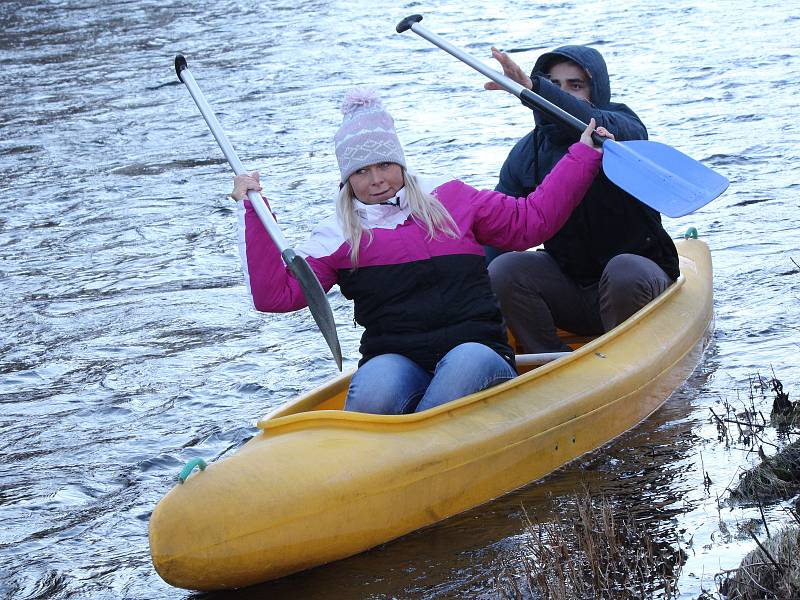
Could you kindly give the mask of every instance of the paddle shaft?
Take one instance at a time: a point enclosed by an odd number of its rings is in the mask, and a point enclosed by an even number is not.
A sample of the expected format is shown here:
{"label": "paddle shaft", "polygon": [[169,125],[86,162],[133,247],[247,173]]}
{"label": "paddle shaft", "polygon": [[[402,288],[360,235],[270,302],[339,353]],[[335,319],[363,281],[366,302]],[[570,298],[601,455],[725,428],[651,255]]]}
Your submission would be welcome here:
{"label": "paddle shaft", "polygon": [[[332,311],[320,283],[313,271],[302,257],[298,256],[285,240],[271,212],[258,192],[249,189],[247,195],[259,219],[280,252],[284,262],[300,284],[310,311],[329,347],[340,371],[342,370],[342,355]],[[189,69],[185,57],[179,54],[175,59],[175,66],[178,77],[186,86],[234,172],[238,175],[248,174]]]}
{"label": "paddle shaft", "polygon": [[[210,107],[186,63],[185,58],[179,55],[176,59],[176,70],[181,81],[185,84],[231,167],[236,175],[249,174],[245,168],[223,130],[221,125]],[[257,191],[250,190],[246,193],[256,212],[271,238],[282,254],[288,250],[291,254],[288,261],[284,256],[285,263],[289,263],[294,252],[289,246],[278,227],[271,212]]]}
{"label": "paddle shaft", "polygon": [[551,352],[549,353],[521,354],[516,355],[515,360],[518,368],[523,367],[534,367],[544,365],[564,357],[572,355],[572,352]]}
{"label": "paddle shaft", "polygon": [[[572,127],[582,134],[588,125],[579,119],[503,74],[491,68],[429,30],[418,23],[423,18],[419,15],[413,15],[400,22],[397,26],[397,32],[401,33],[409,29],[484,75],[520,99],[523,105],[532,109],[538,109],[555,119],[560,121]],[[593,132],[593,140],[597,145],[602,145],[605,139]]]}

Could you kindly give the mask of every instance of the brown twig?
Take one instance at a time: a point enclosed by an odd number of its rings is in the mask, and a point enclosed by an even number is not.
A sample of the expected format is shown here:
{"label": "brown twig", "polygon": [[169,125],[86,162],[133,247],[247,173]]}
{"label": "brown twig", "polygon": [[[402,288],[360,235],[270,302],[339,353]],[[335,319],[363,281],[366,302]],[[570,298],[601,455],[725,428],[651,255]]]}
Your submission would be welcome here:
{"label": "brown twig", "polygon": [[725,427],[724,422],[714,411],[712,407],[709,407],[709,409],[712,414],[719,424],[723,427]]}
{"label": "brown twig", "polygon": [[740,421],[735,419],[725,418],[723,421],[730,424],[742,425],[747,427],[751,429],[754,436],[756,428],[760,430],[766,427],[763,425],[755,425],[751,422]]}
{"label": "brown twig", "polygon": [[749,534],[758,546],[773,565],[779,572],[781,576],[785,576],[785,572],[783,568],[774,558],[771,554],[761,543],[757,538],[753,532],[748,530]]}
{"label": "brown twig", "polygon": [[760,499],[761,498],[757,499],[758,506],[767,537],[771,539],[771,536],[767,523],[763,509],[763,505]]}

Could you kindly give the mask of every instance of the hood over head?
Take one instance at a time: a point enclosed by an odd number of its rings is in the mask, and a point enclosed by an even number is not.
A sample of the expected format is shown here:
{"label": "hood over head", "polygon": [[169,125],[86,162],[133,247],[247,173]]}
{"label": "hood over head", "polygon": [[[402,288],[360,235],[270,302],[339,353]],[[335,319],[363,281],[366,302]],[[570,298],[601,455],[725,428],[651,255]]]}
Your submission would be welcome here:
{"label": "hood over head", "polygon": [[553,64],[566,59],[576,63],[590,75],[591,86],[590,101],[599,108],[605,108],[610,103],[611,95],[609,76],[606,64],[600,52],[593,48],[581,45],[566,45],[544,54],[537,59],[531,75],[545,75]]}

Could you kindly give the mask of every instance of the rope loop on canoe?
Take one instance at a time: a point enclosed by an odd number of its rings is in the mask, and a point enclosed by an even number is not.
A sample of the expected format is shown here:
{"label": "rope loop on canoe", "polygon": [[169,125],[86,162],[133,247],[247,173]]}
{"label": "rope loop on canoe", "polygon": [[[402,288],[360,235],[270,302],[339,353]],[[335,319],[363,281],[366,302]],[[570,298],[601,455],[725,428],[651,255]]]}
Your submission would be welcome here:
{"label": "rope loop on canoe", "polygon": [[199,467],[202,472],[207,466],[206,462],[200,458],[195,458],[188,461],[178,475],[178,479],[182,485],[196,467]]}
{"label": "rope loop on canoe", "polygon": [[686,239],[698,239],[698,232],[696,228],[694,227],[689,227],[684,235],[685,240]]}

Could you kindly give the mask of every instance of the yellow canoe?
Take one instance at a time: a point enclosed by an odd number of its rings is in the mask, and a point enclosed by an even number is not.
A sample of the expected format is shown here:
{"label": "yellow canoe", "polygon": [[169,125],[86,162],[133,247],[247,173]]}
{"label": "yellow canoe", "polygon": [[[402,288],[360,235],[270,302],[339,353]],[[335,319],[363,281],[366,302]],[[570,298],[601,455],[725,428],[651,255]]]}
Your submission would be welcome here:
{"label": "yellow canoe", "polygon": [[242,587],[350,556],[503,495],[612,440],[653,413],[695,367],[712,328],[712,263],[706,244],[695,239],[678,242],[682,277],[665,293],[614,330],[583,345],[574,352],[538,368],[520,361],[522,375],[506,383],[416,415],[378,416],[340,411],[351,374],[343,375],[263,418],[258,424],[261,431],[234,454],[189,477],[185,483],[172,489],[158,504],[151,517],[149,533],[153,563],[161,578],[177,587],[200,590]]}

